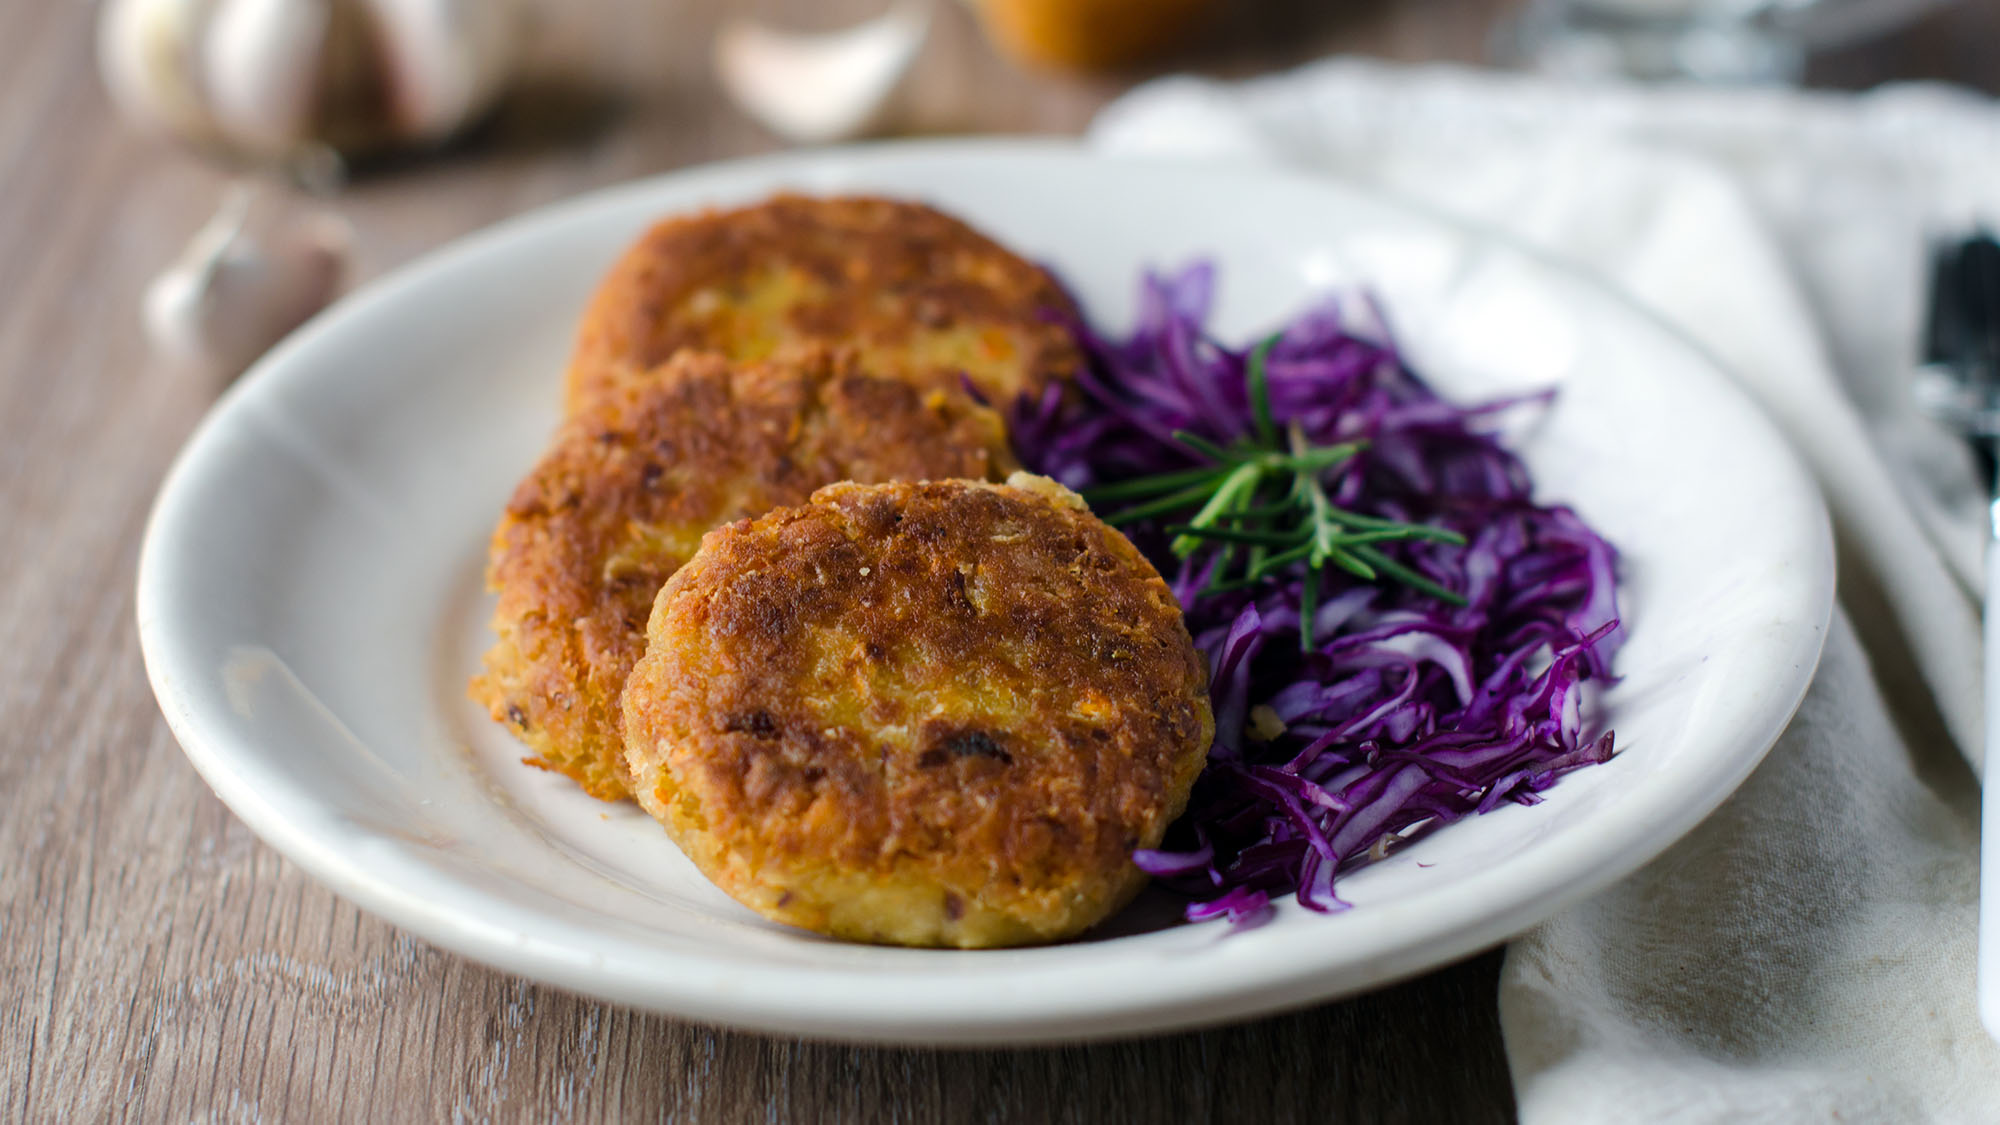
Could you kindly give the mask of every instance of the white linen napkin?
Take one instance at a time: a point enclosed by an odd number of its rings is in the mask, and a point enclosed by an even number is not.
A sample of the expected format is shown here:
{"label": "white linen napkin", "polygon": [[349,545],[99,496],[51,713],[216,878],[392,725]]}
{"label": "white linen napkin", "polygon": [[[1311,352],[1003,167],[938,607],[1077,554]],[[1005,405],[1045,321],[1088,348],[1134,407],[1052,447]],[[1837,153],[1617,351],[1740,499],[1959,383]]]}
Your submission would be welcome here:
{"label": "white linen napkin", "polygon": [[1701,342],[1758,398],[1820,480],[1841,540],[1840,609],[1812,690],[1787,733],[1744,787],[1685,840],[1638,874],[1515,941],[1501,980],[1501,1018],[1523,1120],[1533,1123],[1625,1121],[2000,1121],[2000,1051],[1979,1026],[1974,1001],[1980,699],[1978,613],[1984,495],[1958,442],[1918,415],[1909,400],[1929,237],[2000,220],[2000,107],[1933,86],[1892,88],[1865,96],[1568,83],[1460,69],[1337,60],[1236,86],[1170,78],[1141,88],[1103,111],[1090,137],[1104,151],[1282,162],[1369,182],[1504,231],[1594,271]]}

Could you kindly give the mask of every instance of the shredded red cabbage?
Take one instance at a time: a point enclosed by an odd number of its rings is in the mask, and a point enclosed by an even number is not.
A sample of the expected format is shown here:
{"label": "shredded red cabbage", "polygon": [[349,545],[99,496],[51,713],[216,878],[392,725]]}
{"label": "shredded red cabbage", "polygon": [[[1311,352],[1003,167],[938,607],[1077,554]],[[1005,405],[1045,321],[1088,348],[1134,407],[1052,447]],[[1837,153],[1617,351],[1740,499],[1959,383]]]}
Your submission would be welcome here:
{"label": "shredded red cabbage", "polygon": [[[1340,302],[1327,302],[1293,321],[1271,347],[1266,369],[1272,415],[1281,427],[1296,422],[1313,444],[1366,441],[1363,451],[1323,475],[1332,503],[1364,515],[1451,528],[1465,543],[1413,540],[1382,545],[1391,557],[1465,599],[1460,607],[1398,582],[1370,583],[1328,566],[1307,652],[1298,633],[1303,562],[1246,590],[1206,591],[1213,550],[1178,559],[1168,548],[1170,515],[1125,530],[1171,580],[1193,636],[1210,661],[1217,736],[1188,808],[1162,849],[1134,853],[1137,865],[1193,899],[1188,920],[1225,917],[1242,927],[1269,917],[1271,895],[1289,893],[1313,911],[1344,910],[1334,880],[1421,833],[1508,802],[1531,804],[1564,772],[1611,756],[1612,734],[1585,739],[1581,704],[1585,684],[1608,681],[1620,636],[1613,548],[1567,507],[1536,504],[1526,467],[1493,436],[1504,411],[1548,400],[1547,394],[1462,408],[1439,397],[1402,362],[1372,301],[1367,331],[1349,329]],[[1077,490],[1197,466],[1201,456],[1170,435],[1183,429],[1226,446],[1255,425],[1245,376],[1249,352],[1224,347],[1204,332],[1215,286],[1213,267],[1200,263],[1175,275],[1145,278],[1137,330],[1121,343],[1074,325],[1092,360],[1072,396],[1057,388],[1013,407],[1013,439],[1024,464]]]}

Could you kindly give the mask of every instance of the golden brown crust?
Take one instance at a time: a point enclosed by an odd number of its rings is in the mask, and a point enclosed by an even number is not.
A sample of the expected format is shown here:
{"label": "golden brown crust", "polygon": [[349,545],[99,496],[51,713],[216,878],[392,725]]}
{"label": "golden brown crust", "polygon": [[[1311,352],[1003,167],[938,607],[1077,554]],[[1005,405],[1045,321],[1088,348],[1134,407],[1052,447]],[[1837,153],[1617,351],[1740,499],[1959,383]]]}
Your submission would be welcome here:
{"label": "golden brown crust", "polygon": [[536,752],[531,762],[571,775],[596,797],[626,796],[618,698],[627,674],[644,649],[646,621],[659,587],[696,549],[702,534],[720,523],[806,500],[815,488],[843,479],[876,481],[1004,474],[1012,465],[999,416],[957,389],[920,389],[906,381],[864,375],[850,354],[810,348],[769,362],[736,366],[713,354],[681,353],[655,371],[611,385],[590,409],[565,421],[548,453],[517,488],[493,537],[489,585],[500,595],[492,625],[498,638],[471,693]]}
{"label": "golden brown crust", "polygon": [[1213,733],[1204,666],[1166,584],[1132,545],[1054,483],[1017,473],[1018,488],[964,481],[824,487],[805,505],[719,528],[661,592],[650,621],[648,652],[631,674],[624,700],[628,754],[638,796],[713,881],[749,906],[785,922],[849,938],[910,944],[974,946],[1053,940],[1095,924],[1144,884],[1130,851],[1155,844],[1183,806]]}
{"label": "golden brown crust", "polygon": [[921,205],[879,198],[778,196],[759,205],[666,220],[651,228],[610,270],[585,312],[568,379],[569,409],[579,410],[625,373],[651,367],[684,348],[711,350],[739,360],[763,359],[789,343],[818,342],[856,347],[869,371],[926,382],[965,375],[997,406],[1077,369],[1080,354],[1068,328],[1051,320],[1050,313],[1074,315],[1073,305],[1047,273],[950,216]]}

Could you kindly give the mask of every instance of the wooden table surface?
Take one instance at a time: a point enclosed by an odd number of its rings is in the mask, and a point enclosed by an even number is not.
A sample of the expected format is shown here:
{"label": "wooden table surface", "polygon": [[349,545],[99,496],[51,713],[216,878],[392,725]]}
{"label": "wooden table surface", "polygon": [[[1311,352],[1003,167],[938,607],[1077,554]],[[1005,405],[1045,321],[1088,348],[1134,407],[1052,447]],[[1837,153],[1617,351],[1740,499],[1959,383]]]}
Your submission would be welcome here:
{"label": "wooden table surface", "polygon": [[[1494,1006],[1497,951],[1365,997],[1243,1026],[1143,1041],[1041,1050],[961,1051],[849,1048],[722,1032],[567,995],[436,951],[336,898],[263,845],[206,790],[166,730],[144,680],[133,624],[133,575],[144,517],[167,462],[221,386],[150,362],[136,323],[140,290],[217,202],[219,175],[114,119],[94,75],[89,3],[0,0],[0,1120],[373,1120],[605,1118],[846,1121],[1508,1120],[1513,1108]],[[705,66],[710,30],[727,9],[832,25],[869,2],[729,4],[712,0],[552,0],[542,6],[532,66],[493,123],[455,152],[365,178],[338,201],[358,230],[357,281],[498,218],[611,181],[775,146],[717,97]],[[1177,66],[1237,75],[1343,50],[1406,58],[1476,59],[1505,0],[1247,0]],[[1130,81],[1023,74],[995,57],[952,4],[893,112],[901,132],[1074,131]],[[1820,77],[1849,86],[1916,74],[1992,85],[2000,73],[1993,4],[1967,2],[1900,37],[1821,62]]]}

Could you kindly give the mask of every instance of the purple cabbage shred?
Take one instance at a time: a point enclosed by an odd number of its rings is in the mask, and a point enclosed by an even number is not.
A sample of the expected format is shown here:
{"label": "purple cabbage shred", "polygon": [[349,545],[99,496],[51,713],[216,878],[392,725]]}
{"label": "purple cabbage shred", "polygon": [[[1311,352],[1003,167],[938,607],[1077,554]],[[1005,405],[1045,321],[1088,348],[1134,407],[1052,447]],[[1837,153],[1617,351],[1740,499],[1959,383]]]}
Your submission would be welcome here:
{"label": "purple cabbage shred", "polygon": [[[1372,302],[1363,328],[1351,327],[1341,302],[1326,302],[1291,322],[1269,352],[1267,378],[1273,415],[1281,428],[1296,422],[1314,445],[1366,440],[1362,452],[1324,474],[1333,503],[1364,515],[1451,528],[1465,544],[1416,539],[1382,545],[1390,557],[1466,599],[1461,607],[1389,579],[1374,584],[1326,567],[1307,652],[1298,633],[1303,562],[1245,591],[1204,591],[1215,547],[1178,560],[1163,529],[1186,513],[1123,528],[1168,578],[1210,667],[1216,734],[1205,771],[1162,849],[1135,852],[1137,865],[1191,898],[1189,921],[1224,918],[1240,928],[1264,921],[1277,894],[1320,912],[1345,909],[1335,879],[1438,826],[1509,803],[1530,804],[1565,772],[1611,756],[1612,734],[1586,735],[1584,689],[1608,682],[1620,637],[1613,548],[1567,507],[1537,504],[1525,466],[1495,436],[1507,413],[1547,402],[1547,394],[1462,408],[1441,398],[1404,364]],[[1205,463],[1170,434],[1186,429],[1225,446],[1255,427],[1244,374],[1249,351],[1224,347],[1204,331],[1214,292],[1214,269],[1199,263],[1177,274],[1145,278],[1136,330],[1121,343],[1074,325],[1091,359],[1072,396],[1053,386],[1045,398],[1015,404],[1012,435],[1023,464],[1078,490]]]}

